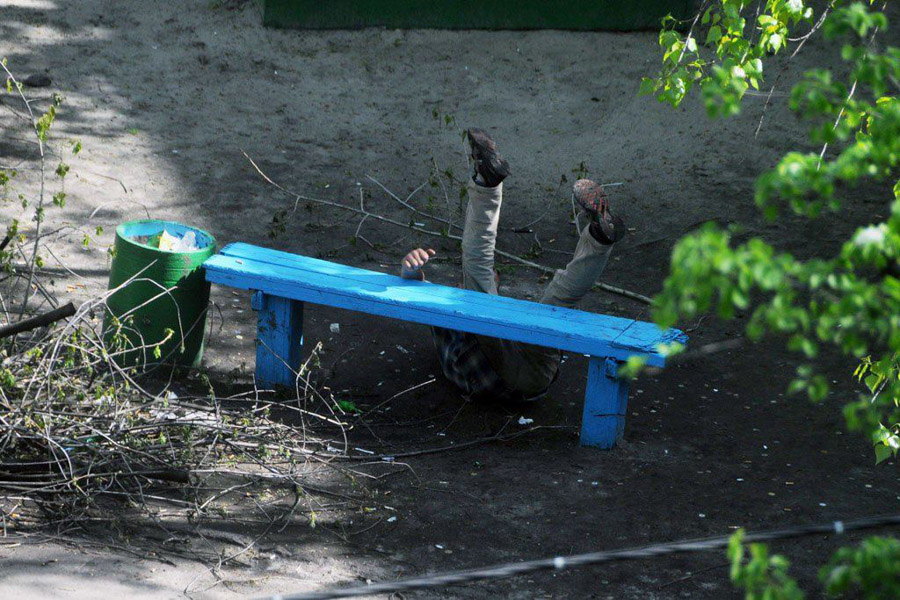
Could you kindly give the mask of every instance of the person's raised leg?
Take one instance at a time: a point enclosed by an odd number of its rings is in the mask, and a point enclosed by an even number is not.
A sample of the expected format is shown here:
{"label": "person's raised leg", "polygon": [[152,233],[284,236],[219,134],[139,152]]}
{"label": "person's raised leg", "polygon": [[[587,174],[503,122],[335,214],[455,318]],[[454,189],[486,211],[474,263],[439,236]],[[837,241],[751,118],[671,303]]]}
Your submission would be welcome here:
{"label": "person's raised leg", "polygon": [[558,270],[542,296],[541,303],[571,308],[588,293],[605,269],[614,244],[624,235],[624,224],[620,218],[611,214],[608,201],[601,186],[590,180],[583,179],[576,182],[573,189],[576,201],[590,217],[590,222],[582,231],[573,257],[564,270]]}
{"label": "person's raised leg", "polygon": [[502,200],[502,182],[509,174],[509,164],[498,154],[495,141],[484,130],[473,128],[466,131],[474,168],[473,178],[468,184],[468,201],[462,239],[462,259],[464,286],[468,289],[497,295],[497,286],[494,268],[494,254]]}
{"label": "person's raised leg", "polygon": [[[592,220],[582,231],[573,257],[564,269],[558,270],[542,296],[540,303],[571,308],[589,292],[606,267],[614,243],[620,239],[624,232],[624,225],[621,219],[612,215],[601,187],[595,183],[587,180],[579,180],[574,187],[575,198]],[[547,390],[557,375],[561,353],[556,349],[515,342],[502,341],[498,372],[510,386],[522,392],[525,397],[537,397]]]}

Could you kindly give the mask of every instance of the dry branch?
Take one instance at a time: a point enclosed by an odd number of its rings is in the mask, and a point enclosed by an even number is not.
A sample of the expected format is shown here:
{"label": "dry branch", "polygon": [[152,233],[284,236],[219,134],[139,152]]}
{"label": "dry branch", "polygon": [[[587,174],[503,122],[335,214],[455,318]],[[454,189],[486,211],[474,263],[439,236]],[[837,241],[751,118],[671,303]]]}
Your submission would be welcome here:
{"label": "dry branch", "polygon": [[[301,200],[340,209],[361,215],[364,221],[369,218],[382,222],[401,227],[420,233],[434,237],[462,241],[462,237],[447,231],[442,232],[430,230],[414,224],[403,223],[394,219],[368,211],[362,206],[358,208],[337,202],[303,195],[288,189],[277,183],[268,176],[247,153],[242,150],[242,153],[261,177],[272,186],[295,199],[294,205],[289,215],[293,214],[297,209]],[[595,284],[595,288],[625,297],[647,304],[651,304],[652,300],[644,295],[604,283]],[[495,253],[513,262],[551,274],[555,273],[556,269],[530,261],[500,249],[496,248]],[[390,196],[420,214],[443,223],[448,224],[447,220],[425,214],[399,199],[396,195],[388,191]],[[385,187],[373,179],[383,189],[387,191]]]}
{"label": "dry branch", "polygon": [[68,317],[74,315],[76,311],[73,303],[70,302],[63,306],[36,316],[0,328],[0,339],[4,338],[52,324],[60,320]]}
{"label": "dry branch", "polygon": [[[309,520],[320,495],[335,495],[308,477],[317,467],[331,468],[339,485],[345,475],[335,461],[349,458],[345,452],[318,457],[344,436],[343,418],[336,418],[336,399],[312,383],[313,368],[297,374],[299,395],[290,403],[274,403],[260,390],[223,398],[213,394],[182,399],[166,390],[151,393],[138,365],[126,366],[117,363],[125,353],[140,350],[151,356],[156,340],[144,340],[141,348],[125,347],[120,332],[129,326],[127,320],[111,330],[104,330],[95,316],[106,312],[106,300],[118,287],[76,308],[70,305],[60,310],[73,318],[36,341],[6,345],[7,356],[0,372],[0,519],[7,535],[25,535],[45,521],[67,528],[104,520],[116,521],[128,505],[145,515],[155,515],[163,505],[190,511],[196,524],[215,518],[223,505],[231,510],[255,499],[236,490],[263,489],[276,500],[259,513],[270,519],[280,513],[279,526],[296,513]],[[297,511],[297,502],[303,502],[308,510]],[[125,284],[143,280],[135,276]],[[258,511],[255,503],[247,510]]]}

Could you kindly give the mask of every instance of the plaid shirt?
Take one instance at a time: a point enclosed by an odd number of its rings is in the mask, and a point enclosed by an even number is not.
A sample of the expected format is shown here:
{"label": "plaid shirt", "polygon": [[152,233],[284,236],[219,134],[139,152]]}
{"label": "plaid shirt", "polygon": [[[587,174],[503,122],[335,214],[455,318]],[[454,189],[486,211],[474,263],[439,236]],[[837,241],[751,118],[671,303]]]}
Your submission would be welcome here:
{"label": "plaid shirt", "polygon": [[433,326],[432,331],[444,375],[469,397],[483,397],[506,398],[512,393],[491,365],[475,336],[464,332]]}

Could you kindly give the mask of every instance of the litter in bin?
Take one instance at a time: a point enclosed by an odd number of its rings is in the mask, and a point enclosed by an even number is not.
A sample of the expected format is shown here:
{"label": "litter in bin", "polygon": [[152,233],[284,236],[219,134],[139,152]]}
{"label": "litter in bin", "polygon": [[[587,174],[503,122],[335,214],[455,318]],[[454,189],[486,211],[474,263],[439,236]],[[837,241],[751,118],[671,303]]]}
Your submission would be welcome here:
{"label": "litter in bin", "polygon": [[165,228],[161,233],[150,236],[135,236],[130,239],[136,242],[165,251],[176,252],[189,252],[201,249],[197,242],[196,235],[193,231],[189,231],[182,237],[170,234]]}
{"label": "litter in bin", "polygon": [[174,252],[185,252],[199,250],[197,243],[195,233],[189,230],[183,237],[177,237],[170,234],[164,229],[159,239],[159,249]]}

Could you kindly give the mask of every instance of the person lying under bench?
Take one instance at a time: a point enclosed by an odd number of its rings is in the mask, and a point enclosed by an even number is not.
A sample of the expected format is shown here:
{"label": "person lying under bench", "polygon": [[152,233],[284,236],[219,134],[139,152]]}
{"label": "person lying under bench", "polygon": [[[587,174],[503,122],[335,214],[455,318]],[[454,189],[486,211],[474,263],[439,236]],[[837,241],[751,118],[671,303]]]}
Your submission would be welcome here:
{"label": "person lying under bench", "polygon": [[[468,396],[474,399],[489,399],[505,401],[532,401],[541,398],[558,376],[562,352],[556,349],[432,326],[433,337],[444,375]],[[466,289],[498,296],[499,276],[494,267],[495,246],[503,197],[503,181],[510,173],[508,162],[499,155],[495,141],[482,129],[472,128],[466,132],[475,173],[467,188],[468,201],[462,239],[463,285]],[[579,179],[573,186],[574,199],[591,220],[582,231],[573,257],[564,270],[558,270],[540,299],[540,303],[569,308],[574,307],[591,289],[606,267],[614,244],[624,236],[625,228],[622,219],[611,213],[608,199],[600,185],[588,179]],[[423,267],[437,254],[433,249],[415,248],[402,259],[400,276],[406,279],[425,280]]]}

